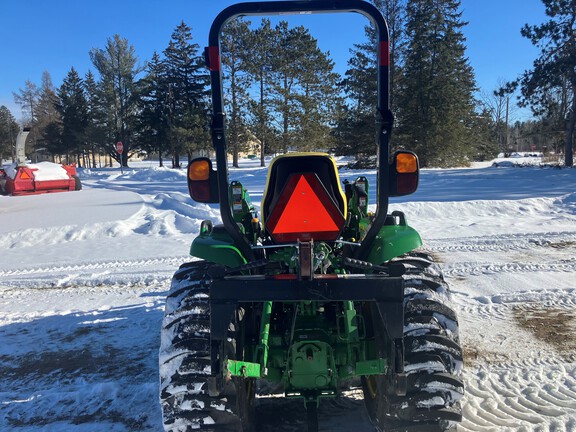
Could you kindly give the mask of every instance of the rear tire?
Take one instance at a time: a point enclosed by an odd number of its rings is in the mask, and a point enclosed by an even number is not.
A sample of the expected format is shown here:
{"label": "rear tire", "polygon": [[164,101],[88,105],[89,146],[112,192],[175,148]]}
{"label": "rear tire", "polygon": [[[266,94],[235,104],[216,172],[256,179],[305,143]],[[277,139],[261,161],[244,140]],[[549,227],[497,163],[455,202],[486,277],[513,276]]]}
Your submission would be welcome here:
{"label": "rear tire", "polygon": [[[362,377],[362,383],[366,408],[375,427],[381,431],[453,431],[462,417],[460,401],[464,393],[464,385],[460,377],[462,366],[462,351],[459,343],[457,315],[448,304],[448,288],[440,270],[433,261],[432,257],[426,254],[415,252],[393,260],[406,266],[404,302],[404,334],[405,356],[404,368],[407,378],[407,391],[405,396],[396,396],[392,374]],[[381,354],[392,351],[391,344],[382,325],[374,324],[374,318],[377,314],[371,313],[377,346]]]}
{"label": "rear tire", "polygon": [[[195,430],[207,431],[246,432],[251,430],[252,416],[254,405],[254,380],[237,378],[219,381],[211,375],[210,304],[209,300],[211,280],[207,273],[211,265],[203,261],[183,264],[173,277],[170,291],[166,300],[165,314],[162,325],[159,359],[160,373],[160,397],[163,415],[164,430],[168,432],[185,432]],[[221,349],[221,359],[234,358],[236,343],[233,336]],[[231,328],[237,324],[231,323]]]}

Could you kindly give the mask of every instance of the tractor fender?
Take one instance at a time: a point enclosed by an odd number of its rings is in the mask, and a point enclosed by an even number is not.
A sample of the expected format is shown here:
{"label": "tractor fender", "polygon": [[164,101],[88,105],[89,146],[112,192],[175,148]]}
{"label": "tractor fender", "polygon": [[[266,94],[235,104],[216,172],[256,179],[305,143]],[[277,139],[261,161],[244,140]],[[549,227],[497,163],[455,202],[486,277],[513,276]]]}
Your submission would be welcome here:
{"label": "tractor fender", "polygon": [[210,262],[223,265],[227,267],[237,267],[247,262],[245,258],[234,244],[232,237],[228,234],[223,225],[215,225],[213,229],[203,232],[193,240],[190,251],[190,255]]}
{"label": "tractor fender", "polygon": [[376,264],[380,264],[418,248],[422,245],[422,241],[418,232],[413,228],[408,225],[385,225],[380,230],[374,240],[369,252],[367,261]]}

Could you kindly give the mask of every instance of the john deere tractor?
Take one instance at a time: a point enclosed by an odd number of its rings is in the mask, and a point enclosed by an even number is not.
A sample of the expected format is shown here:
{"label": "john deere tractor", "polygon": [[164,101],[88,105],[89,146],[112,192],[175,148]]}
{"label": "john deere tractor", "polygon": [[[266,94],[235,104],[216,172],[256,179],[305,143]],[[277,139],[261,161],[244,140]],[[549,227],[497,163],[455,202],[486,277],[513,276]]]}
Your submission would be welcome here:
{"label": "john deere tractor", "polygon": [[[222,225],[205,220],[191,246],[191,255],[198,259],[182,265],[173,278],[162,325],[160,356],[160,393],[165,431],[249,431],[258,429],[255,413],[257,389],[274,387],[288,398],[301,398],[309,432],[318,430],[317,409],[322,398],[335,398],[355,384],[362,387],[367,412],[376,430],[452,430],[461,418],[460,401],[465,390],[460,375],[462,358],[456,314],[448,305],[448,287],[431,256],[419,250],[422,240],[401,211],[388,212],[389,198],[411,194],[417,189],[419,178],[418,156],[405,150],[391,154],[389,148],[393,119],[389,106],[389,48],[387,23],[374,5],[360,0],[310,0],[238,3],[223,10],[212,24],[205,56],[210,70],[213,111],[211,131],[216,157],[216,171],[208,157],[191,160],[188,169],[188,187],[193,200],[203,203],[219,203]],[[229,180],[219,41],[222,27],[230,20],[240,16],[337,12],[358,13],[369,18],[377,31],[378,99],[375,142],[378,164],[376,184],[371,186],[363,175],[341,184],[335,161],[325,153],[288,153],[272,159],[260,209],[257,213],[243,184]],[[369,187],[376,187],[376,202],[369,203]]]}

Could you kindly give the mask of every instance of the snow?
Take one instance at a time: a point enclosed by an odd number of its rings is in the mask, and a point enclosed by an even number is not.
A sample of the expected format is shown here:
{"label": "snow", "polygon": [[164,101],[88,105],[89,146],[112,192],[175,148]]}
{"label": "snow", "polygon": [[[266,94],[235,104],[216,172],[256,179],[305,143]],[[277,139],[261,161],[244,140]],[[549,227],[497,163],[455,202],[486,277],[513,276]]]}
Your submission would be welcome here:
{"label": "snow", "polygon": [[[129,169],[80,169],[82,191],[18,197],[0,196],[0,413],[0,431],[153,431],[162,429],[158,395],[158,348],[164,301],[172,273],[188,259],[189,246],[204,219],[220,220],[217,206],[193,203],[188,196],[185,171],[154,167],[151,163],[139,162]],[[465,354],[464,377],[467,388],[460,431],[576,431],[576,297],[576,170],[522,165],[530,160],[516,157],[479,164],[471,168],[423,170],[418,193],[391,201],[391,210],[401,209],[423,238],[426,247],[440,262],[450,286],[460,322],[460,335]],[[322,402],[319,416],[322,431],[372,430],[363,411],[360,391],[352,391],[343,403]],[[244,183],[258,207],[264,189],[266,169],[258,166],[257,161],[241,160],[241,168],[232,170],[231,177]],[[302,422],[301,402],[279,400],[271,405],[271,429],[282,430],[284,421]],[[373,203],[375,188],[375,171],[341,169],[341,179],[367,175]]]}
{"label": "snow", "polygon": [[[34,164],[32,163],[25,165],[34,172],[34,178],[36,181],[59,180],[66,180],[70,178],[66,170],[59,164],[45,161]],[[12,164],[4,167],[6,174],[13,179],[16,177],[17,169],[17,164]]]}

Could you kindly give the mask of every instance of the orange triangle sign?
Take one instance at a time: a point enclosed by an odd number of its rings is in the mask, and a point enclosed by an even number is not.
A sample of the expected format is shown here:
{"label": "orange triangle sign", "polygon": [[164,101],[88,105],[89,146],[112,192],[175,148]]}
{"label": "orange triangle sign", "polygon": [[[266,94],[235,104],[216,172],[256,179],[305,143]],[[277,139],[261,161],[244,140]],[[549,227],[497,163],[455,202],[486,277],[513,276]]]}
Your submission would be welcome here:
{"label": "orange triangle sign", "polygon": [[279,232],[285,233],[306,232],[333,231],[339,231],[339,229],[330,215],[304,176],[301,176],[273,231],[274,233]]}
{"label": "orange triangle sign", "polygon": [[344,222],[344,218],[314,173],[292,175],[281,194],[278,204],[271,214],[269,227],[272,235],[280,241],[294,240],[298,238],[302,240],[317,239],[329,240],[337,236]]}

